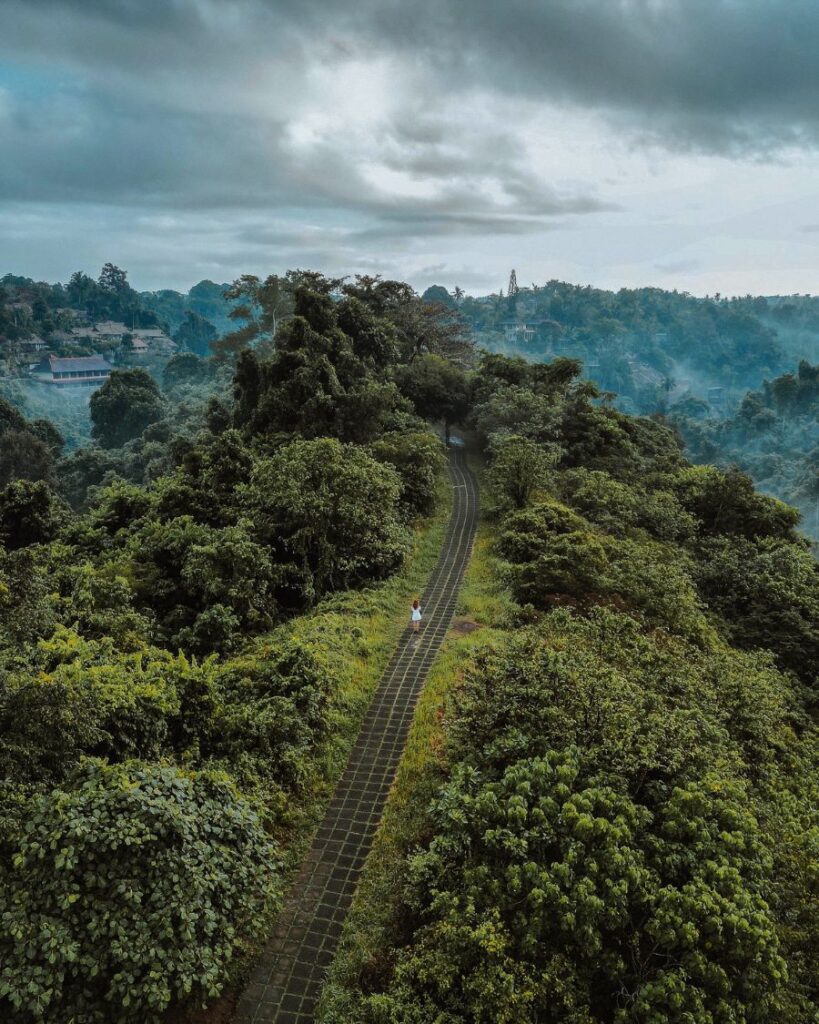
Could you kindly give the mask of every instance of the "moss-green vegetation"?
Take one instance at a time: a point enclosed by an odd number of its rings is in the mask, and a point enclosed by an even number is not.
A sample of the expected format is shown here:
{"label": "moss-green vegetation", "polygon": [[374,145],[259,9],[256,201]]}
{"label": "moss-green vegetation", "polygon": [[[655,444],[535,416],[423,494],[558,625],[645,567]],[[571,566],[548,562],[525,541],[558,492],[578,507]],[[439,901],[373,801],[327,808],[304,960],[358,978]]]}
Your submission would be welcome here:
{"label": "moss-green vegetation", "polygon": [[[463,324],[451,310],[422,302],[402,283],[361,277],[351,284],[299,271],[282,279],[241,278],[231,291],[237,327],[204,363],[195,356],[170,363],[162,392],[141,374],[116,378],[96,394],[100,442],[54,465],[61,439],[50,425],[1,406],[0,528],[0,1016],[14,1023],[82,1021],[154,1024],[168,1008],[200,1004],[240,978],[348,753],[358,723],[440,544],[446,508],[435,504],[443,450],[421,416],[466,420],[486,461],[487,513],[465,587],[459,629],[449,638],[422,697],[404,762],[325,1003],[327,1019],[341,1024],[816,1024],[818,960],[815,686],[819,671],[819,575],[792,508],[757,493],[742,472],[690,466],[667,424],[623,415],[564,357],[540,365],[490,354],[465,373]],[[72,282],[93,303],[130,303],[124,279],[109,267],[103,285]],[[731,334],[731,310],[708,309],[721,333]],[[565,289],[554,295],[568,317],[578,296]]]}
{"label": "moss-green vegetation", "polygon": [[474,654],[491,646],[502,634],[500,629],[514,604],[499,581],[491,552],[492,534],[488,524],[481,523],[461,593],[456,623],[465,623],[466,632],[452,629],[431,669],[416,709],[407,743],[385,813],[343,933],[342,942],[322,998],[319,1019],[328,1024],[355,1019],[360,986],[369,987],[369,978],[377,976],[382,966],[389,962],[388,951],[394,940],[393,928],[401,897],[401,863],[425,828],[428,806],[446,775],[443,753],[443,725],[445,709],[453,691],[462,681],[463,667]]}
{"label": "moss-green vegetation", "polygon": [[[422,701],[408,752],[324,1004],[324,1021],[334,1024],[526,1024],[534,1020],[560,1024],[814,1022],[817,1004],[816,852],[819,743],[814,723],[819,572],[796,533],[793,510],[756,494],[742,475],[688,467],[667,429],[590,403],[588,389],[555,372],[490,358],[478,373],[475,423],[488,439],[493,515],[488,550],[480,548],[475,567],[492,608],[501,583],[510,589],[494,627],[454,642],[440,662]],[[496,430],[512,406],[518,410],[513,434]]]}
{"label": "moss-green vegetation", "polygon": [[[0,496],[0,1014],[9,1023],[157,1022],[170,1007],[202,1004],[236,979],[273,918],[284,884],[347,756],[354,734],[409,611],[439,551],[448,509],[443,446],[392,380],[402,343],[423,353],[428,342],[404,332],[385,314],[378,282],[336,301],[319,274],[291,295],[293,315],[272,348],[248,347],[264,326],[250,319],[232,368],[233,396],[190,412],[190,429],[179,433],[168,413],[182,373],[201,371],[196,359],[172,366],[164,399],[150,377],[138,371],[112,378],[93,396],[105,471],[97,478],[97,447],[74,457],[74,511],[55,493],[50,457],[34,480],[25,478],[26,454],[60,444],[49,424],[27,421],[8,405],[0,406],[0,434],[19,438]],[[146,473],[114,475],[134,458]],[[420,305],[410,289],[402,289],[404,303]]]}

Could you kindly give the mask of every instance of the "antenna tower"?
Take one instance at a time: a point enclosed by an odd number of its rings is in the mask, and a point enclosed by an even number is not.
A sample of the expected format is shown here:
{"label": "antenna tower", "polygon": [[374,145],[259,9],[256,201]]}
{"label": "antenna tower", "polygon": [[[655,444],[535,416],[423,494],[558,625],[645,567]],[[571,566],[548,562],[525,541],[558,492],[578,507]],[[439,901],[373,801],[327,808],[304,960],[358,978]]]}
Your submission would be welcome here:
{"label": "antenna tower", "polygon": [[510,275],[507,293],[510,296],[518,295],[519,289],[517,282],[515,269],[512,269]]}

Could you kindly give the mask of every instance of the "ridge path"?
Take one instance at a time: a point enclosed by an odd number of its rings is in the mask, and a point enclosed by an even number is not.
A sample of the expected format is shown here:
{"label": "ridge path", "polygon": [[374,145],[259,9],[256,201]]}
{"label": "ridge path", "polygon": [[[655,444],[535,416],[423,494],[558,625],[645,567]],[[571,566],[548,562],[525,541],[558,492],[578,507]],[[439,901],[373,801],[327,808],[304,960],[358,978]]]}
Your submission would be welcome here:
{"label": "ridge path", "polygon": [[279,915],[274,931],[236,1008],[235,1024],[312,1024],[327,969],[332,962],[346,917],[401,757],[418,698],[431,665],[450,626],[474,538],[478,512],[478,486],[466,463],[465,452],[456,449],[449,452],[449,471],[454,495],[453,508],[442,548],[420,602],[424,617],[419,641],[407,626],[382,676],[354,744],[348,762]]}

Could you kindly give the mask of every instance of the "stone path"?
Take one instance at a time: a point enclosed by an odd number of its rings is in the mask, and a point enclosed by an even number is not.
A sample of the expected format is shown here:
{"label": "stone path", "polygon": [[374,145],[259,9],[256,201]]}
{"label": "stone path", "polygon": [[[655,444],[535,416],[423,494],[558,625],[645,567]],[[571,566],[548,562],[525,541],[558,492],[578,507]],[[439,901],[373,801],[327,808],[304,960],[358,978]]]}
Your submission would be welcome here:
{"label": "stone path", "polygon": [[275,931],[238,1003],[235,1024],[306,1024],[313,1021],[325,974],[335,954],[345,918],[383,810],[403,749],[418,697],[427,674],[450,625],[474,538],[478,509],[477,485],[461,451],[451,451],[449,468],[454,492],[453,510],[442,549],[421,601],[424,617],[420,639],[413,637],[408,626],[385,670],[341,778],[279,917]]}

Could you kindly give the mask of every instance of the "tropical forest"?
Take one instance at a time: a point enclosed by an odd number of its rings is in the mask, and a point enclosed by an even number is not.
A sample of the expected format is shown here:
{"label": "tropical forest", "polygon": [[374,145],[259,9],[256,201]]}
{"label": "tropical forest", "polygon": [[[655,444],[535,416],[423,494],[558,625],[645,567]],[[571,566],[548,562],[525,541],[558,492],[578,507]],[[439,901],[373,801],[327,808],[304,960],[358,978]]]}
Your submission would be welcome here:
{"label": "tropical forest", "polygon": [[[3,278],[4,371],[0,417],[0,1019],[11,1024],[215,1024],[278,1020],[357,1024],[815,1024],[819,997],[819,570],[812,545],[819,474],[819,354],[808,343],[816,301],[698,298],[655,290],[609,293],[556,283],[480,299],[363,274],[339,279],[304,269],[181,293],[137,293],[110,263],[97,280],[77,273],[66,286]],[[42,383],[25,343],[42,336],[58,366],[83,365],[111,322],[172,339],[143,355],[121,338],[94,387]]]}

